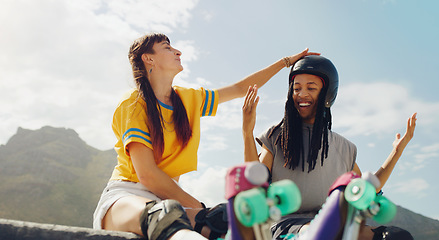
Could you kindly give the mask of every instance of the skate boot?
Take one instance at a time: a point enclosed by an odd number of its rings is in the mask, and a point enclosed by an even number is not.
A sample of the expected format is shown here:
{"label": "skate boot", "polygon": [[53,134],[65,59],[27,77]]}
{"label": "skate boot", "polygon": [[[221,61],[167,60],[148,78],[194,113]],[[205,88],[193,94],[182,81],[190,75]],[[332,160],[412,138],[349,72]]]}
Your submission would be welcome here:
{"label": "skate boot", "polygon": [[361,179],[353,172],[349,172],[339,177],[330,188],[329,195],[319,212],[304,233],[296,237],[296,239],[305,240],[322,240],[339,239],[348,240],[357,239],[361,225],[367,218],[371,218],[380,223],[386,223],[392,220],[396,213],[396,206],[386,198],[376,194],[376,189],[380,184],[376,176],[370,173],[365,173]]}
{"label": "skate boot", "polygon": [[228,170],[226,177],[226,199],[228,199],[227,208],[229,227],[229,231],[226,238],[233,240],[253,239],[264,240],[272,239],[270,227],[273,222],[278,220],[284,215],[292,213],[298,210],[301,204],[301,197],[299,189],[292,181],[288,180],[279,181],[269,185],[267,181],[269,176],[268,169],[261,163],[257,162],[253,162],[237,166]]}
{"label": "skate boot", "polygon": [[342,240],[353,239],[357,239],[361,224],[368,218],[372,218],[376,222],[382,224],[390,222],[396,214],[397,209],[394,203],[382,195],[377,195],[376,190],[380,185],[378,178],[374,175],[370,173],[365,173],[362,178],[353,179],[347,186],[344,192],[345,199],[349,204],[347,217]]}

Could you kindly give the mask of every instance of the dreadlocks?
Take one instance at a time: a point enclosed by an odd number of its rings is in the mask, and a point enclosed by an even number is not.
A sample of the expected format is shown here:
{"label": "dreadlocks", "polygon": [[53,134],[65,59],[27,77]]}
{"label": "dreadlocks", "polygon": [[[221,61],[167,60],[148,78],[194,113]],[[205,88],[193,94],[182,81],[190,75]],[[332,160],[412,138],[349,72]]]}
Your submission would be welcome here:
{"label": "dreadlocks", "polygon": [[[287,101],[285,105],[285,115],[281,122],[273,128],[271,132],[268,133],[270,138],[277,128],[281,128],[281,131],[274,144],[280,144],[282,150],[285,157],[285,162],[284,166],[294,170],[301,162],[302,167],[302,171],[305,171],[304,147],[303,143],[302,124],[302,120],[297,110],[294,105],[293,97],[293,81],[291,81],[289,88]],[[327,87],[323,87],[318,98],[318,102],[317,111],[313,128],[310,147],[309,148],[308,159],[305,160],[308,164],[308,172],[312,171],[315,167],[320,149],[322,149],[321,160],[321,165],[323,166],[324,159],[327,158],[329,145],[328,142],[328,132],[331,128],[332,124],[330,108],[326,108],[324,104],[327,90]]]}

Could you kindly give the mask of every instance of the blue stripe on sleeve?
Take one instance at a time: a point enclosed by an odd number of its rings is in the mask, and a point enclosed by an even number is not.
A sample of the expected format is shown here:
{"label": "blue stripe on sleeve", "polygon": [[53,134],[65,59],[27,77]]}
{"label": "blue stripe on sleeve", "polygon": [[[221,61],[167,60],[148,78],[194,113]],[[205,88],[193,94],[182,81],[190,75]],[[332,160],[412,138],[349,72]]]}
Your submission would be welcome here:
{"label": "blue stripe on sleeve", "polygon": [[[130,128],[124,133],[122,138],[124,143],[128,138],[135,137],[140,138],[146,141],[151,144],[151,140],[147,139],[150,138],[150,134],[149,133],[137,128]],[[132,132],[136,132],[141,134],[142,135],[137,134],[133,134],[127,135]]]}
{"label": "blue stripe on sleeve", "polygon": [[204,108],[203,106],[202,116],[205,116],[206,114],[207,105],[209,97],[209,91],[205,90],[206,95],[205,99]]}
{"label": "blue stripe on sleeve", "polygon": [[143,139],[144,140],[150,144],[152,144],[151,140],[148,139],[142,136],[134,134],[130,135],[128,135],[126,139],[125,138],[124,142],[129,139],[132,138],[136,137],[137,138]]}
{"label": "blue stripe on sleeve", "polygon": [[215,92],[214,91],[210,91],[212,92],[212,97],[210,109],[209,114],[210,117],[212,114],[213,109],[215,100]]}

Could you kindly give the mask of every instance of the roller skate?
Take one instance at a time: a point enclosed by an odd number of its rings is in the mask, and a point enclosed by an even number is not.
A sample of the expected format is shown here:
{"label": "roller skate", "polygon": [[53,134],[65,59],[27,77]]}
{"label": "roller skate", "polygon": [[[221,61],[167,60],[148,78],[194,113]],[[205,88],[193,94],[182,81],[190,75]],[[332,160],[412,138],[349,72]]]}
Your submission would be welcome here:
{"label": "roller skate", "polygon": [[[270,226],[284,215],[292,213],[299,209],[301,202],[300,191],[292,181],[287,180],[279,181],[269,185],[267,181],[269,173],[265,166],[258,162],[239,165],[228,170],[226,177],[226,191],[228,222],[229,229],[226,238],[233,240],[259,239],[263,240],[272,239]],[[319,212],[304,233],[295,236],[291,234],[281,236],[281,239],[312,240],[323,240],[338,239],[347,240],[357,239],[361,226],[368,217],[381,224],[389,223],[396,214],[396,206],[385,197],[376,194],[376,189],[380,184],[376,176],[370,173],[365,173],[361,179],[352,171],[339,177],[330,188],[326,201]]]}
{"label": "roller skate", "polygon": [[269,173],[267,168],[262,163],[256,162],[252,162],[237,166],[228,170],[226,177],[226,189],[225,194],[228,201],[227,208],[229,227],[228,233],[225,239],[238,240],[252,239],[263,240],[272,239],[270,227],[273,222],[278,220],[284,215],[292,213],[298,210],[301,204],[301,196],[298,188],[291,180],[284,180],[269,185],[268,182]]}
{"label": "roller skate", "polygon": [[380,224],[385,224],[391,221],[395,217],[397,210],[395,204],[385,197],[381,195],[376,195],[376,190],[380,185],[378,178],[374,175],[370,173],[365,173],[362,178],[353,179],[347,186],[344,192],[345,199],[349,204],[348,212],[342,240],[357,239],[360,227],[362,223],[367,218],[371,218],[376,222]]}
{"label": "roller skate", "polygon": [[347,240],[357,239],[361,226],[367,218],[371,218],[380,224],[384,224],[390,222],[396,214],[396,206],[389,200],[385,197],[376,194],[376,189],[380,184],[376,176],[370,173],[365,173],[361,179],[354,172],[349,172],[339,177],[334,183],[329,191],[329,195],[319,212],[304,233],[297,236],[293,239],[308,240],[338,239]]}

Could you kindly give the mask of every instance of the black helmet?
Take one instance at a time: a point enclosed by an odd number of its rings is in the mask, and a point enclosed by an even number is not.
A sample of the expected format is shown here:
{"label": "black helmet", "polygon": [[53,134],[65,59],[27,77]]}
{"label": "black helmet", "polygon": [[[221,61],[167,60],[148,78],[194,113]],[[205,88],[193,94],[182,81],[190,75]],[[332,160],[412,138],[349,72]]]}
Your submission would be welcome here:
{"label": "black helmet", "polygon": [[291,69],[289,77],[289,81],[291,82],[293,76],[300,74],[311,74],[320,77],[324,80],[324,85],[327,85],[328,88],[325,99],[325,107],[330,108],[333,104],[335,100],[337,94],[338,88],[338,83],[339,83],[337,70],[330,60],[324,57],[317,55],[309,55],[299,60],[295,63]]}

